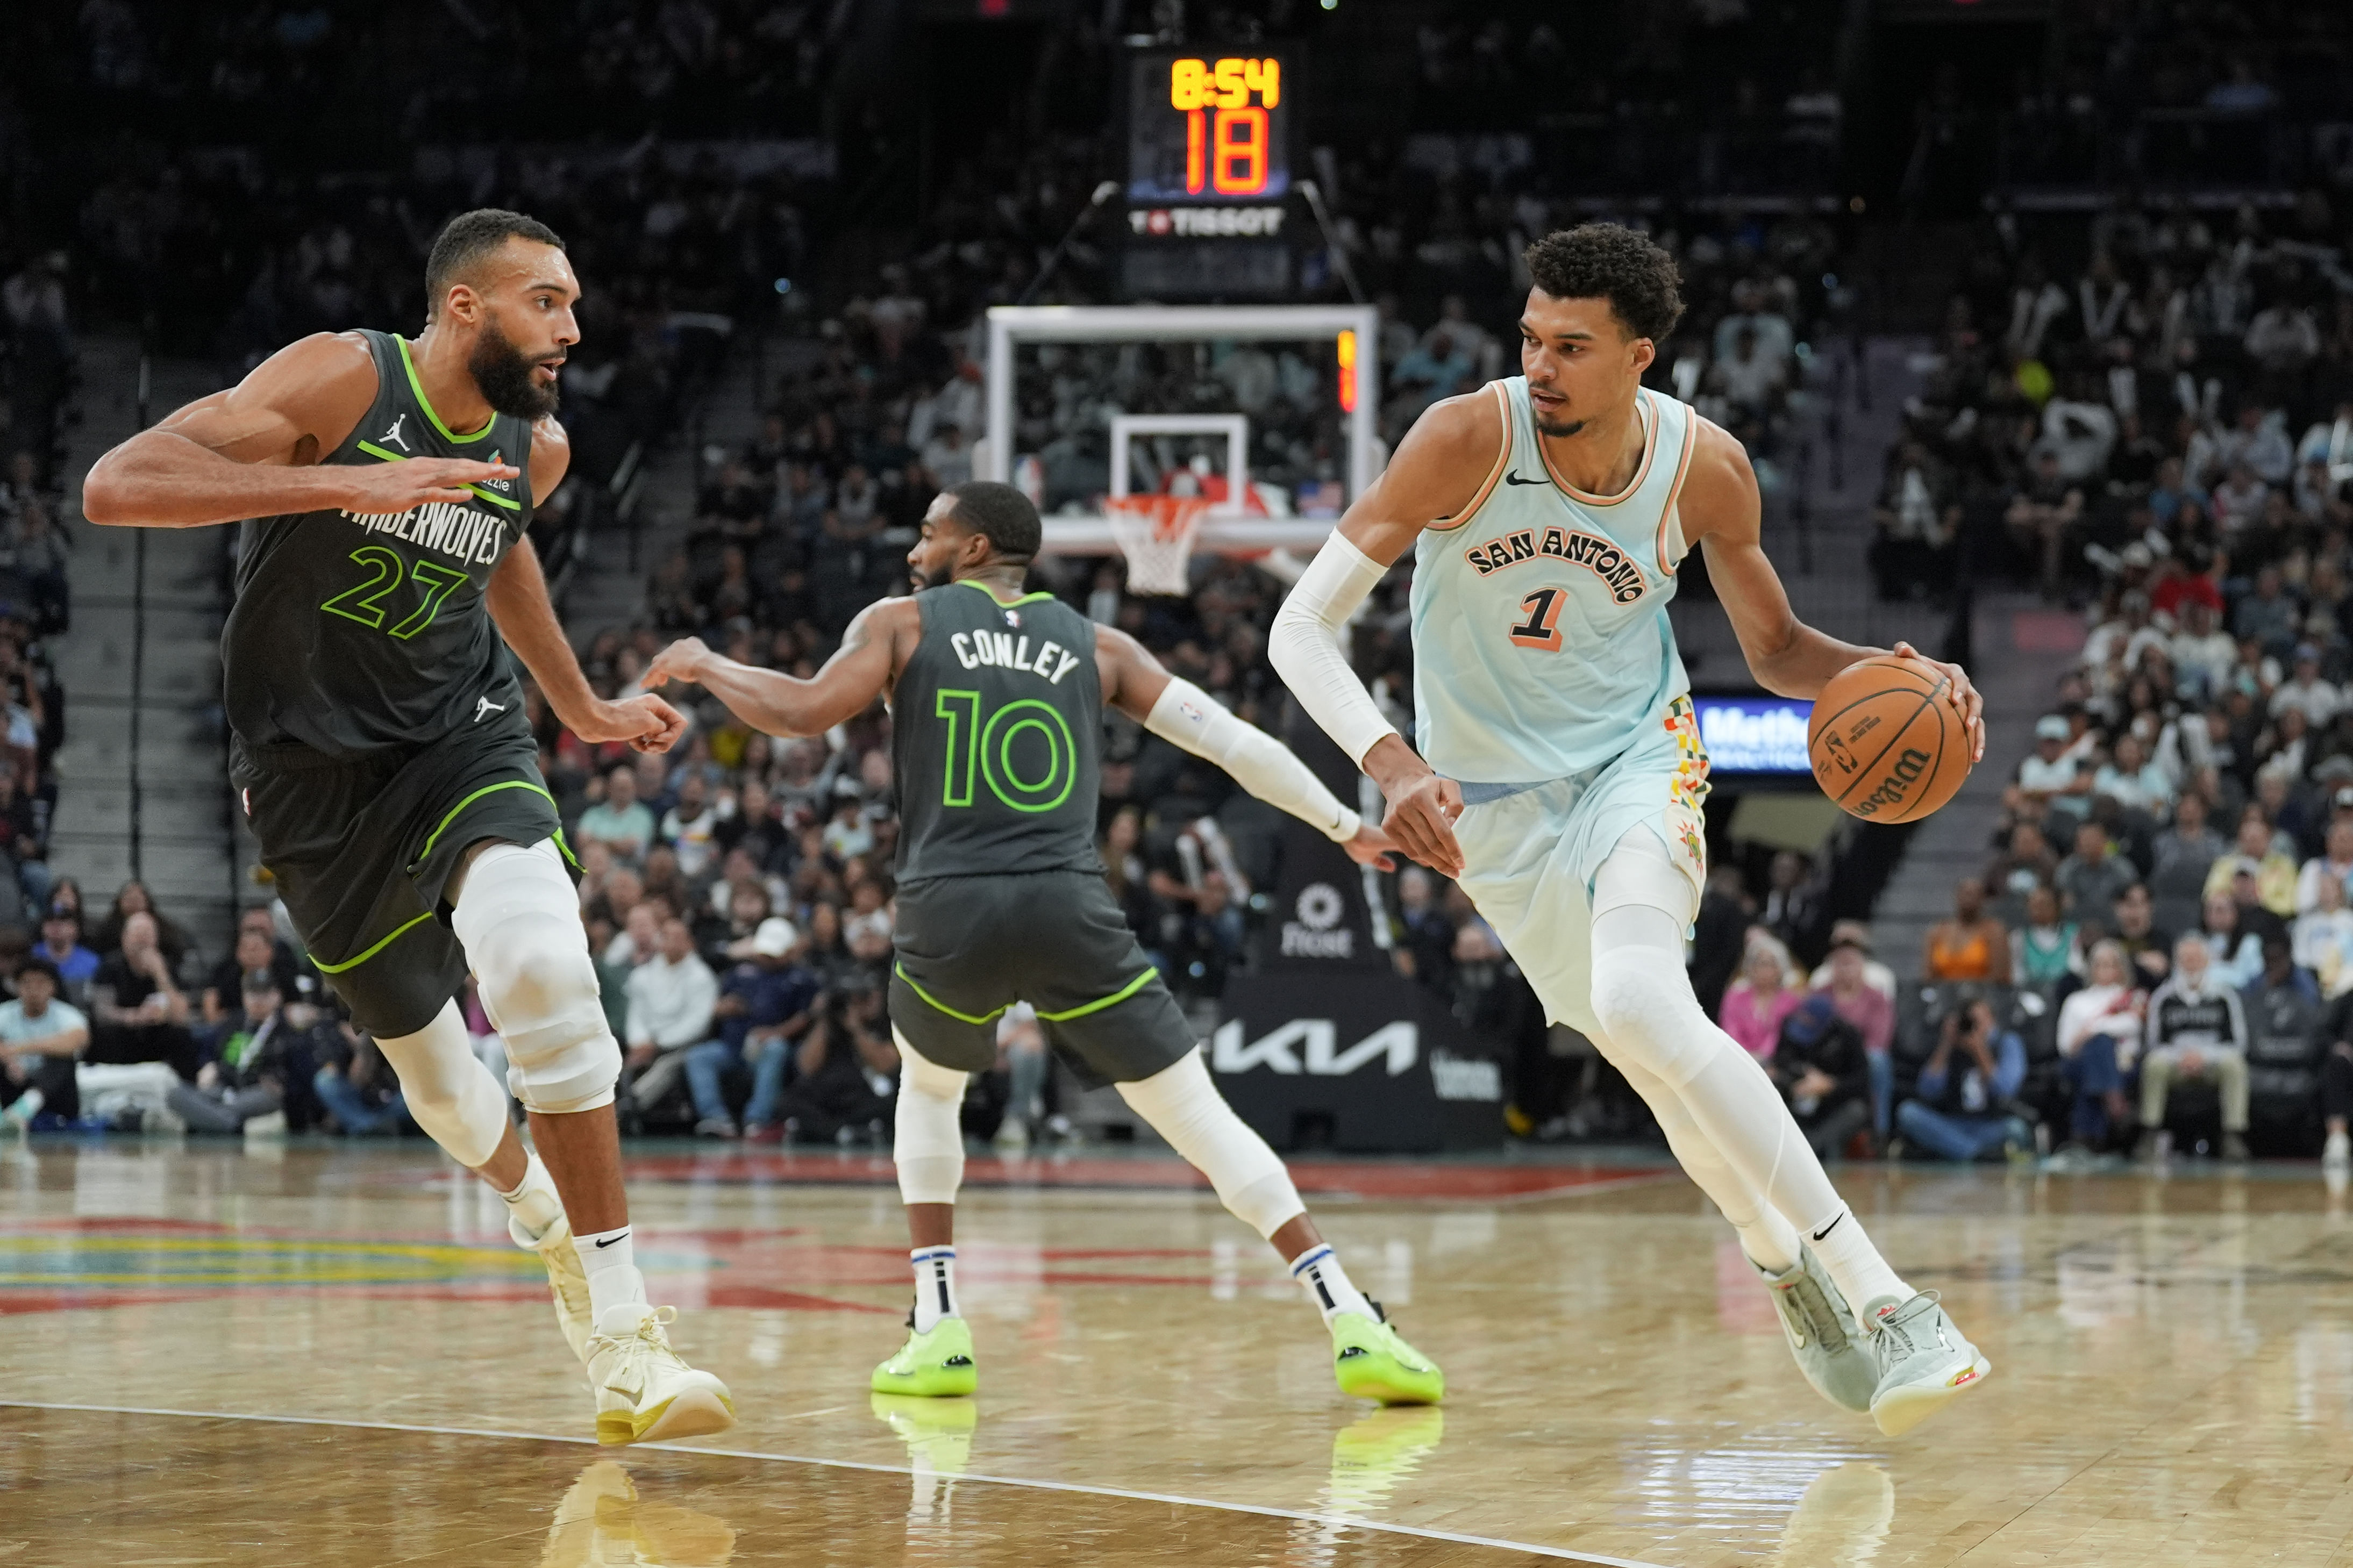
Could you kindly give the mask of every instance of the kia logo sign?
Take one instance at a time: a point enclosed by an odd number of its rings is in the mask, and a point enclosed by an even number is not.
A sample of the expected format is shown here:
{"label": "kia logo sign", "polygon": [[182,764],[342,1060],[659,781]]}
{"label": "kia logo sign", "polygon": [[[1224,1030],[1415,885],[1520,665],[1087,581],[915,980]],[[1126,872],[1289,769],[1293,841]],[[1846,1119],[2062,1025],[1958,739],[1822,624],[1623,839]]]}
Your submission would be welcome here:
{"label": "kia logo sign", "polygon": [[1281,934],[1281,952],[1283,956],[1345,960],[1354,957],[1354,931],[1341,925],[1347,908],[1342,894],[1333,884],[1318,881],[1303,888],[1294,903],[1294,919],[1284,922]]}
{"label": "kia logo sign", "polygon": [[1237,1074],[1262,1068],[1278,1074],[1343,1077],[1377,1059],[1385,1060],[1388,1076],[1394,1077],[1409,1072],[1419,1057],[1419,1030],[1410,1020],[1389,1023],[1343,1051],[1337,1049],[1337,1029],[1330,1019],[1294,1020],[1245,1045],[1244,1024],[1238,1019],[1224,1024],[1212,1036],[1212,1065],[1217,1073]]}

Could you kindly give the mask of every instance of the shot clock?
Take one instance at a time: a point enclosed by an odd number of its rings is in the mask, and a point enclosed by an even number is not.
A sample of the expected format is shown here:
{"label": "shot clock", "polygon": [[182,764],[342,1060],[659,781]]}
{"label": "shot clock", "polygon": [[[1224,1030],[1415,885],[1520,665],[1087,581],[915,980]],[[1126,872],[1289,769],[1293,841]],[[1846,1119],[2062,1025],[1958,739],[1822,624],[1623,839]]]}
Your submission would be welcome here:
{"label": "shot clock", "polygon": [[1153,297],[1246,297],[1281,294],[1292,285],[1289,140],[1299,89],[1292,61],[1277,54],[1232,55],[1164,49],[1137,50],[1126,59],[1130,162],[1126,192],[1128,244],[1121,272],[1129,294]]}

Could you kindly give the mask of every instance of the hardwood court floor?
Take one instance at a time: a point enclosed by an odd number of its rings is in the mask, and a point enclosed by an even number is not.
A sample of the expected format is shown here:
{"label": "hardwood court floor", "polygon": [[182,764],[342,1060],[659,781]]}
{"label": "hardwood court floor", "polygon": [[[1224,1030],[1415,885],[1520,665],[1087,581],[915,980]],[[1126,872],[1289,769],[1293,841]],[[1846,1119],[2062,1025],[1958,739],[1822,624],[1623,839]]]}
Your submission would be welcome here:
{"label": "hardwood court floor", "polygon": [[864,1378],[902,1335],[905,1247],[886,1165],[862,1157],[659,1153],[634,1162],[639,1255],[690,1357],[731,1381],[744,1424],[705,1445],[601,1451],[532,1258],[505,1245],[499,1208],[422,1143],[360,1149],[37,1142],[0,1148],[0,1564],[384,1563],[510,1565],[1258,1563],[1309,1568],[1614,1561],[1657,1565],[2353,1564],[2353,1223],[2311,1166],[2084,1177],[1851,1168],[1841,1182],[1900,1270],[1945,1298],[1996,1364],[1989,1384],[1905,1439],[1889,1440],[1806,1389],[1727,1231],[1680,1175],[1603,1165],[1303,1163],[1301,1181],[1357,1279],[1449,1372],[1443,1410],[1377,1412],[1336,1395],[1319,1325],[1270,1253],[1165,1162],[975,1162],[959,1252],[984,1373],[976,1401],[876,1401]]}

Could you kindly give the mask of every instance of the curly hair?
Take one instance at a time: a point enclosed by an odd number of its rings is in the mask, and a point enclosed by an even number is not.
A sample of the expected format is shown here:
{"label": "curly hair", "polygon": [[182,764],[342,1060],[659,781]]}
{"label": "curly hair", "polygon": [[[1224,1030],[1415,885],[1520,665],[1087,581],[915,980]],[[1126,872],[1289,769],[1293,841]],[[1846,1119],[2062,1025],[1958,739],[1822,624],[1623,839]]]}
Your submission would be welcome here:
{"label": "curly hair", "polygon": [[1523,256],[1535,289],[1556,299],[1607,298],[1613,311],[1631,337],[1663,342],[1673,331],[1683,311],[1677,265],[1672,255],[1638,232],[1618,225],[1595,222],[1548,235],[1528,246]]}

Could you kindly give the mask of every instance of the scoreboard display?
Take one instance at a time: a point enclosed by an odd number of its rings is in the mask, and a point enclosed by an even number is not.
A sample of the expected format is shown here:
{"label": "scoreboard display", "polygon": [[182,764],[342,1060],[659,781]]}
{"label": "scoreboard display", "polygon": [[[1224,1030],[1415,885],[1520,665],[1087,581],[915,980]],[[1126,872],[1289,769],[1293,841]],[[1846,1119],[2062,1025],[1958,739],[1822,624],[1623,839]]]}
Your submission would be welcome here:
{"label": "scoreboard display", "polygon": [[1291,60],[1279,55],[1225,56],[1154,48],[1128,56],[1125,94],[1128,110],[1127,245],[1121,268],[1126,293],[1141,298],[1262,297],[1282,294],[1293,284],[1287,201],[1293,188],[1289,153],[1298,86]]}

